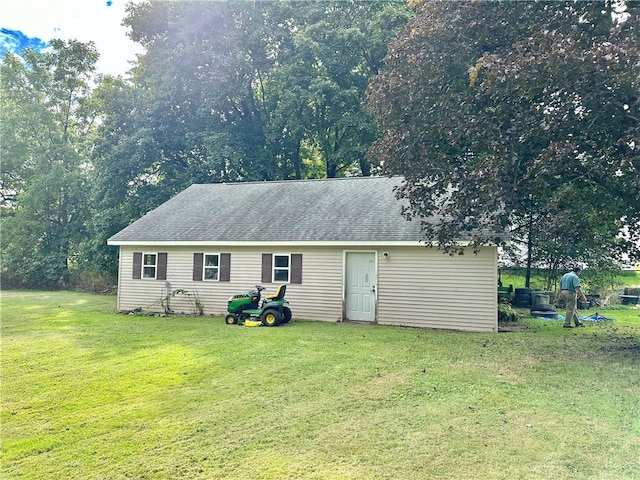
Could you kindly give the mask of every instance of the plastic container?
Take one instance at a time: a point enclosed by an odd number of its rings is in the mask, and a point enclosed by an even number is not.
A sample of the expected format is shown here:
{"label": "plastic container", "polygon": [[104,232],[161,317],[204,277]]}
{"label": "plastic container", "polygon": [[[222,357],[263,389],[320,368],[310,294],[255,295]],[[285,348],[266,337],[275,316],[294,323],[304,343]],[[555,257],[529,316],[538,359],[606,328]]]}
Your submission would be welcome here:
{"label": "plastic container", "polygon": [[536,297],[539,295],[543,295],[544,293],[544,291],[540,290],[531,290],[530,293],[530,299],[531,305],[534,305],[536,302]]}
{"label": "plastic container", "polygon": [[544,293],[538,293],[532,294],[532,305],[549,304],[550,302],[550,296],[547,294],[543,292]]}
{"label": "plastic container", "polygon": [[591,302],[587,301],[587,302],[582,301],[578,301],[577,304],[577,308],[580,309],[589,309],[591,306]]}
{"label": "plastic container", "polygon": [[514,297],[511,304],[515,307],[521,307],[519,308],[529,307],[531,304],[531,290],[528,288],[516,288],[514,293]]}

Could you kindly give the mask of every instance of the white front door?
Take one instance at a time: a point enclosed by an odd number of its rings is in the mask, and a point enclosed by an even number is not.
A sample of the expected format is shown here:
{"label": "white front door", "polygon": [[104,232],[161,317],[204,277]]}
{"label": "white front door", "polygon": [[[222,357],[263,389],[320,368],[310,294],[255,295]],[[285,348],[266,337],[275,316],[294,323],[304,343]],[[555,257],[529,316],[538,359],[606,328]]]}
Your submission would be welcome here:
{"label": "white front door", "polygon": [[346,319],[353,321],[375,321],[375,290],[376,286],[375,271],[375,252],[346,252],[346,258],[345,277],[344,281],[345,287],[345,301]]}

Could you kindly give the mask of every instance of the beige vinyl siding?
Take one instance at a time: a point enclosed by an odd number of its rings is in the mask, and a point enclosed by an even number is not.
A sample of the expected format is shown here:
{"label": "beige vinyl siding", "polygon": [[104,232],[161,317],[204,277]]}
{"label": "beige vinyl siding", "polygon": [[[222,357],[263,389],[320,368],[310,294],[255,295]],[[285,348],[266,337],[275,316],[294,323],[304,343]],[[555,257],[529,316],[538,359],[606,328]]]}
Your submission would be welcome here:
{"label": "beige vinyl siding", "polygon": [[[163,309],[159,302],[168,292],[183,289],[198,297],[207,315],[225,314],[228,298],[233,294],[254,289],[257,284],[267,287],[263,294],[274,294],[279,284],[261,283],[261,262],[263,253],[287,254],[302,253],[302,284],[288,284],[285,298],[289,301],[294,318],[330,321],[341,320],[342,308],[342,248],[308,248],[286,247],[281,248],[227,247],[217,249],[185,247],[156,247],[150,248],[122,246],[120,254],[120,270],[118,294],[118,310],[129,311],[139,308],[162,313]],[[230,282],[206,281],[192,281],[193,253],[231,253]],[[145,279],[133,280],[132,275],[134,251],[154,252],[158,251],[167,252],[167,281]],[[170,309],[177,313],[194,313],[193,303],[184,295],[177,295],[170,299]]]}
{"label": "beige vinyl siding", "polygon": [[[120,247],[120,262],[118,285],[118,310],[123,311],[133,310],[140,308],[161,312],[163,308],[159,305],[156,307],[150,307],[150,305],[160,300],[165,293],[165,281],[152,279],[133,279],[133,252],[155,253],[161,251],[166,251],[166,249],[146,248],[134,248]],[[170,254],[168,262],[171,262]]]}
{"label": "beige vinyl siding", "polygon": [[497,331],[497,262],[496,249],[491,247],[483,248],[478,254],[468,251],[462,256],[449,256],[435,249],[406,247],[389,249],[390,257],[386,259],[379,255],[378,266],[378,323],[382,324],[475,331]]}
{"label": "beige vinyl siding", "polygon": [[331,248],[321,247],[303,249],[298,252],[303,254],[302,261],[302,285],[288,285],[286,297],[291,303],[290,307],[293,313],[293,317],[314,320],[331,321],[335,322],[342,320],[342,271],[343,249],[338,247]]}

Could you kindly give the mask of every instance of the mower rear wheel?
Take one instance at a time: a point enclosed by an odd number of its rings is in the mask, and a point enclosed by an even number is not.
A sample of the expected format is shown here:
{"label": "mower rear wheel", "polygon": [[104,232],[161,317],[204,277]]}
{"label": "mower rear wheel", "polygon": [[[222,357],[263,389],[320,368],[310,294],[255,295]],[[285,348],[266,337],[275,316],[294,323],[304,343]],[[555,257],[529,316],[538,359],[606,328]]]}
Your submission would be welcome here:
{"label": "mower rear wheel", "polygon": [[270,309],[266,309],[263,313],[261,317],[262,325],[271,327],[274,326],[278,326],[281,322],[281,317],[280,313],[276,310]]}
{"label": "mower rear wheel", "polygon": [[238,322],[238,317],[234,314],[230,314],[232,313],[228,314],[227,314],[225,318],[225,322],[227,325],[231,325],[239,323]]}
{"label": "mower rear wheel", "polygon": [[291,319],[292,318],[292,314],[291,310],[287,307],[284,307],[283,310],[283,314],[282,323],[284,324],[288,323]]}

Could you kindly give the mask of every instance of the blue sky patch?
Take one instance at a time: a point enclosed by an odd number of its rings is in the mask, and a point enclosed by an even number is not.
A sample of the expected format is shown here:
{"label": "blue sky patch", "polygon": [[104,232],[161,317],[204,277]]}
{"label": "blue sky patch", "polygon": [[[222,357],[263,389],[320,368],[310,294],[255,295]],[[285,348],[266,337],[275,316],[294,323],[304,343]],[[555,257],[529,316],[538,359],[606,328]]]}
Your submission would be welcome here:
{"label": "blue sky patch", "polygon": [[49,44],[41,39],[36,37],[30,37],[18,30],[13,30],[4,28],[0,28],[0,58],[4,57],[5,53],[9,51],[20,54],[23,49],[27,48],[31,48],[36,51],[40,51],[49,47]]}

